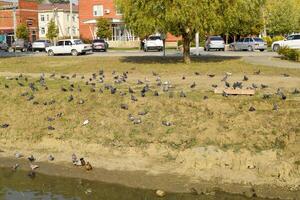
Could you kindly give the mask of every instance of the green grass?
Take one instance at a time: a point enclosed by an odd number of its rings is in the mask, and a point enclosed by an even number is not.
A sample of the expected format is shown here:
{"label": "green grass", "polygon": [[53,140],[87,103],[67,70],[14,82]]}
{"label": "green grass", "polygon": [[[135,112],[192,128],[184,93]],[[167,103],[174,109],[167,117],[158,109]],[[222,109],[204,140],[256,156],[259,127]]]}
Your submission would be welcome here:
{"label": "green grass", "polygon": [[[221,85],[219,78],[226,72],[233,72],[233,78],[241,77],[245,74],[251,74],[258,69],[262,70],[261,83],[267,77],[273,77],[275,86],[269,90],[276,91],[277,87],[281,87],[282,73],[288,73],[295,78],[300,77],[300,70],[274,68],[248,65],[237,59],[235,60],[226,59],[194,60],[191,65],[186,65],[180,62],[175,58],[140,58],[56,57],[52,58],[46,57],[23,57],[19,58],[5,58],[0,60],[0,73],[16,77],[15,73],[57,73],[57,77],[51,80],[47,74],[46,83],[50,90],[46,90],[36,82],[39,91],[33,93],[39,105],[33,105],[33,101],[29,101],[19,95],[27,91],[31,93],[27,83],[38,81],[36,75],[30,74],[28,82],[23,79],[18,80],[27,86],[19,87],[16,80],[7,80],[4,76],[0,80],[0,123],[7,123],[11,126],[7,129],[0,129],[0,138],[12,141],[23,141],[38,142],[46,138],[68,141],[75,140],[90,144],[100,144],[114,148],[125,147],[132,147],[147,148],[150,144],[163,145],[176,151],[202,146],[214,145],[222,149],[238,151],[244,148],[256,152],[269,149],[287,149],[288,145],[295,142],[289,139],[294,135],[299,135],[300,120],[300,96],[288,93],[288,101],[282,101],[279,97],[275,96],[268,100],[262,100],[262,94],[266,91],[260,90],[254,97],[242,96],[235,96],[226,98],[209,91],[211,81]],[[113,95],[107,90],[102,94],[98,92],[99,88],[103,88],[103,84],[97,83],[95,93],[90,92],[91,86],[85,85],[85,81],[91,76],[91,73],[97,73],[100,69],[104,69],[106,77],[105,82],[114,85],[111,73],[114,69],[118,75],[128,70],[129,78],[125,84],[115,85],[118,89],[117,94]],[[170,98],[168,93],[164,93],[156,86],[152,71],[159,73],[163,81],[173,79],[172,83],[176,86],[173,90],[174,97]],[[145,98],[140,97],[138,91],[142,86],[136,84],[137,79],[144,80],[146,76],[150,80],[149,84],[152,90],[158,90],[161,96],[155,98],[150,91]],[[150,113],[145,116],[141,116],[142,124],[134,125],[128,118],[129,113],[137,117],[137,113],[146,110]],[[138,102],[131,102],[130,95],[120,96],[119,91],[127,92],[129,86],[137,91]],[[75,74],[85,74],[85,80],[79,78],[67,80],[59,79],[60,74]],[[68,88],[71,83],[75,83],[75,91],[61,92],[61,86]],[[195,80],[202,82],[194,89],[190,89],[189,85]],[[277,112],[271,110],[275,101],[281,109]],[[172,122],[172,127],[166,127],[161,124],[164,120]],[[210,80],[205,74],[214,73],[219,77]],[[186,92],[188,98],[180,98],[179,94],[182,89]],[[119,109],[122,103],[129,104],[129,110]],[[247,110],[253,105],[257,108],[257,112],[251,113]],[[82,122],[88,118],[90,122],[89,126],[83,127]],[[53,98],[57,102],[52,105],[43,105],[44,102],[50,102]],[[67,99],[70,95],[74,95],[74,101],[68,103]],[[78,104],[79,99],[84,99],[86,103],[82,105]],[[55,118],[54,122],[47,122],[47,117]],[[46,128],[51,125],[57,130],[51,131]],[[201,77],[194,75],[196,71],[202,73]],[[60,112],[64,113],[61,118],[55,117]],[[188,80],[181,80],[182,75],[186,75]],[[78,86],[82,88],[81,92],[76,91]],[[203,100],[203,96],[208,96],[208,100]],[[4,88],[5,84],[9,85],[9,89]],[[292,88],[283,88],[289,90]]]}

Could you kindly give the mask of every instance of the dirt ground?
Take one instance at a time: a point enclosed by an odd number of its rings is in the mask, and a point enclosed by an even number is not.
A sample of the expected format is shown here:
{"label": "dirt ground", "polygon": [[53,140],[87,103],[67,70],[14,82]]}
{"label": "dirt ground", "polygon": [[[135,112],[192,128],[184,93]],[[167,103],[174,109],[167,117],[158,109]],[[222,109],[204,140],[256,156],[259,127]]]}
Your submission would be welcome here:
{"label": "dirt ground", "polygon": [[[189,66],[170,60],[154,60],[158,58],[139,58],[135,60],[123,58],[68,58],[43,58],[45,62],[37,58],[8,58],[0,61],[0,111],[0,125],[8,124],[8,128],[0,128],[0,148],[2,157],[13,157],[17,151],[27,156],[32,154],[41,162],[46,162],[49,154],[55,155],[55,164],[70,165],[72,152],[91,162],[94,167],[114,171],[143,171],[151,175],[171,174],[188,177],[190,183],[196,183],[204,180],[227,184],[256,185],[268,185],[285,188],[293,195],[300,189],[300,94],[295,94],[295,88],[300,89],[300,70],[294,69],[272,68],[247,64],[237,59],[195,61]],[[214,94],[212,84],[219,88],[225,88],[225,83],[221,80],[226,73],[230,75],[227,80],[231,86],[235,82],[242,82],[244,88],[258,86],[255,96],[233,96],[225,97],[220,94]],[[137,101],[132,101],[128,90],[129,86],[134,90]],[[99,69],[104,69],[104,83],[99,82]],[[140,92],[145,85],[149,85],[149,90],[142,98]],[[115,94],[111,94],[111,89],[105,90],[105,84],[117,89]],[[127,77],[126,82],[116,83],[122,77],[124,72]],[[27,86],[32,82],[39,91],[34,91]],[[39,78],[43,72],[45,79],[42,84]],[[129,119],[129,115],[133,116],[138,124]],[[129,107],[123,110],[120,104],[125,104]],[[249,107],[255,107],[254,113],[249,111]],[[182,91],[187,97],[179,97]],[[168,85],[168,91],[163,91],[165,86]],[[245,74],[249,80],[243,80]],[[88,119],[88,125],[82,125]],[[273,110],[275,103],[278,109]],[[154,95],[156,90],[160,96]],[[96,78],[91,74],[96,72]],[[262,84],[269,87],[262,88]],[[260,74],[254,73],[260,70]],[[144,83],[138,84],[138,80]],[[282,197],[278,193],[276,197]],[[55,77],[50,76],[55,73]],[[196,86],[192,88],[194,82]]]}

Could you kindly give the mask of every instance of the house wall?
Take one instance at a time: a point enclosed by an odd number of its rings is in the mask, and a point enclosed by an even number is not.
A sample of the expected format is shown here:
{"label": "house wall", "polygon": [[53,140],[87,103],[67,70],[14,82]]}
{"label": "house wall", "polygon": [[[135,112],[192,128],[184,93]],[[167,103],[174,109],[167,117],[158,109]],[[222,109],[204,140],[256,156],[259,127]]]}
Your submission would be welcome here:
{"label": "house wall", "polygon": [[[62,38],[66,37],[70,37],[70,33],[71,29],[70,23],[71,17],[69,12],[67,11],[59,11],[58,10],[57,15],[55,22],[59,29],[59,37]],[[48,30],[48,24],[50,21],[50,20],[54,18],[54,15],[53,11],[40,11],[38,15],[39,23],[39,32],[41,40],[46,38],[46,34]],[[74,18],[73,25],[75,31],[73,34],[74,37],[79,37],[79,24],[78,13],[73,13]],[[41,20],[43,15],[45,19],[44,21]],[[43,34],[42,29],[46,30],[45,31]]]}
{"label": "house wall", "polygon": [[109,13],[105,13],[105,11],[102,17],[112,19],[122,19],[122,15],[118,15],[116,12],[116,8],[114,2],[114,0],[79,0],[79,26],[80,34],[81,38],[86,39],[93,39],[93,36],[90,28],[94,25],[84,24],[84,22],[88,20],[97,19],[98,17],[93,16],[93,6],[96,5],[103,5],[103,11],[107,10],[111,11]]}
{"label": "house wall", "polygon": [[[30,33],[29,40],[32,41],[38,38],[38,13],[37,8],[38,4],[35,1],[31,0],[19,0],[18,3],[18,8],[16,11],[16,16],[17,26],[21,24],[26,24],[30,31]],[[14,30],[13,21],[13,12],[12,8],[7,10],[0,10],[0,33],[8,33],[13,34]]]}

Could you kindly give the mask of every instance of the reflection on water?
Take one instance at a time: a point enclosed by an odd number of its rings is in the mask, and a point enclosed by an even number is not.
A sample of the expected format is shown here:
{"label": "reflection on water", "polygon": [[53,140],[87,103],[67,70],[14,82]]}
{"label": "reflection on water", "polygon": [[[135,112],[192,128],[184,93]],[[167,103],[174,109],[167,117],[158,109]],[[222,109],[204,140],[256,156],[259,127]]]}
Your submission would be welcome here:
{"label": "reflection on water", "polygon": [[130,188],[114,184],[109,184],[98,182],[70,178],[47,176],[48,175],[39,174],[33,179],[29,178],[26,172],[21,171],[13,172],[9,169],[0,168],[0,199],[3,200],[156,200],[160,199],[167,200],[240,200],[246,200],[247,198],[239,196],[235,196],[222,193],[218,193],[214,196],[197,195],[197,196],[190,194],[167,194],[167,196],[163,198],[156,197],[155,192],[151,190],[147,190]]}

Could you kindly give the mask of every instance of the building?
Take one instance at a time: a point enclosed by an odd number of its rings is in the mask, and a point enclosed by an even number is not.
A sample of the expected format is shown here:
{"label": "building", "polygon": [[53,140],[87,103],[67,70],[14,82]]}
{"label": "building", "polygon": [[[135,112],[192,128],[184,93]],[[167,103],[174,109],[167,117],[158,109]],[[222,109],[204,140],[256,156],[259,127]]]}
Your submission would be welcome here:
{"label": "building", "polygon": [[139,44],[138,38],[130,30],[126,28],[126,25],[122,19],[122,14],[117,8],[113,0],[79,0],[79,23],[80,37],[83,39],[87,39],[91,40],[97,38],[96,33],[97,29],[96,28],[96,24],[97,18],[101,17],[106,18],[111,22],[112,34],[109,43],[111,47],[118,46],[127,45],[135,45],[135,46]]}
{"label": "building", "polygon": [[28,39],[31,41],[35,41],[38,37],[38,14],[37,10],[38,6],[37,2],[34,0],[0,0],[0,32],[1,38],[5,38],[6,42],[10,44],[14,41],[15,37],[15,31],[18,25],[23,24],[25,24],[28,28],[30,33]]}
{"label": "building", "polygon": [[[71,31],[73,32],[73,36],[78,38],[79,36],[79,30],[78,9],[78,5],[73,4],[72,15],[71,17],[70,9],[70,5],[69,3],[65,3],[63,4],[40,4],[38,7],[38,17],[39,31],[39,35],[41,39],[45,39],[46,37],[48,25],[48,24],[52,18],[55,22],[59,29],[59,38],[69,38],[71,35]],[[73,22],[72,29],[71,27],[71,19]]]}

